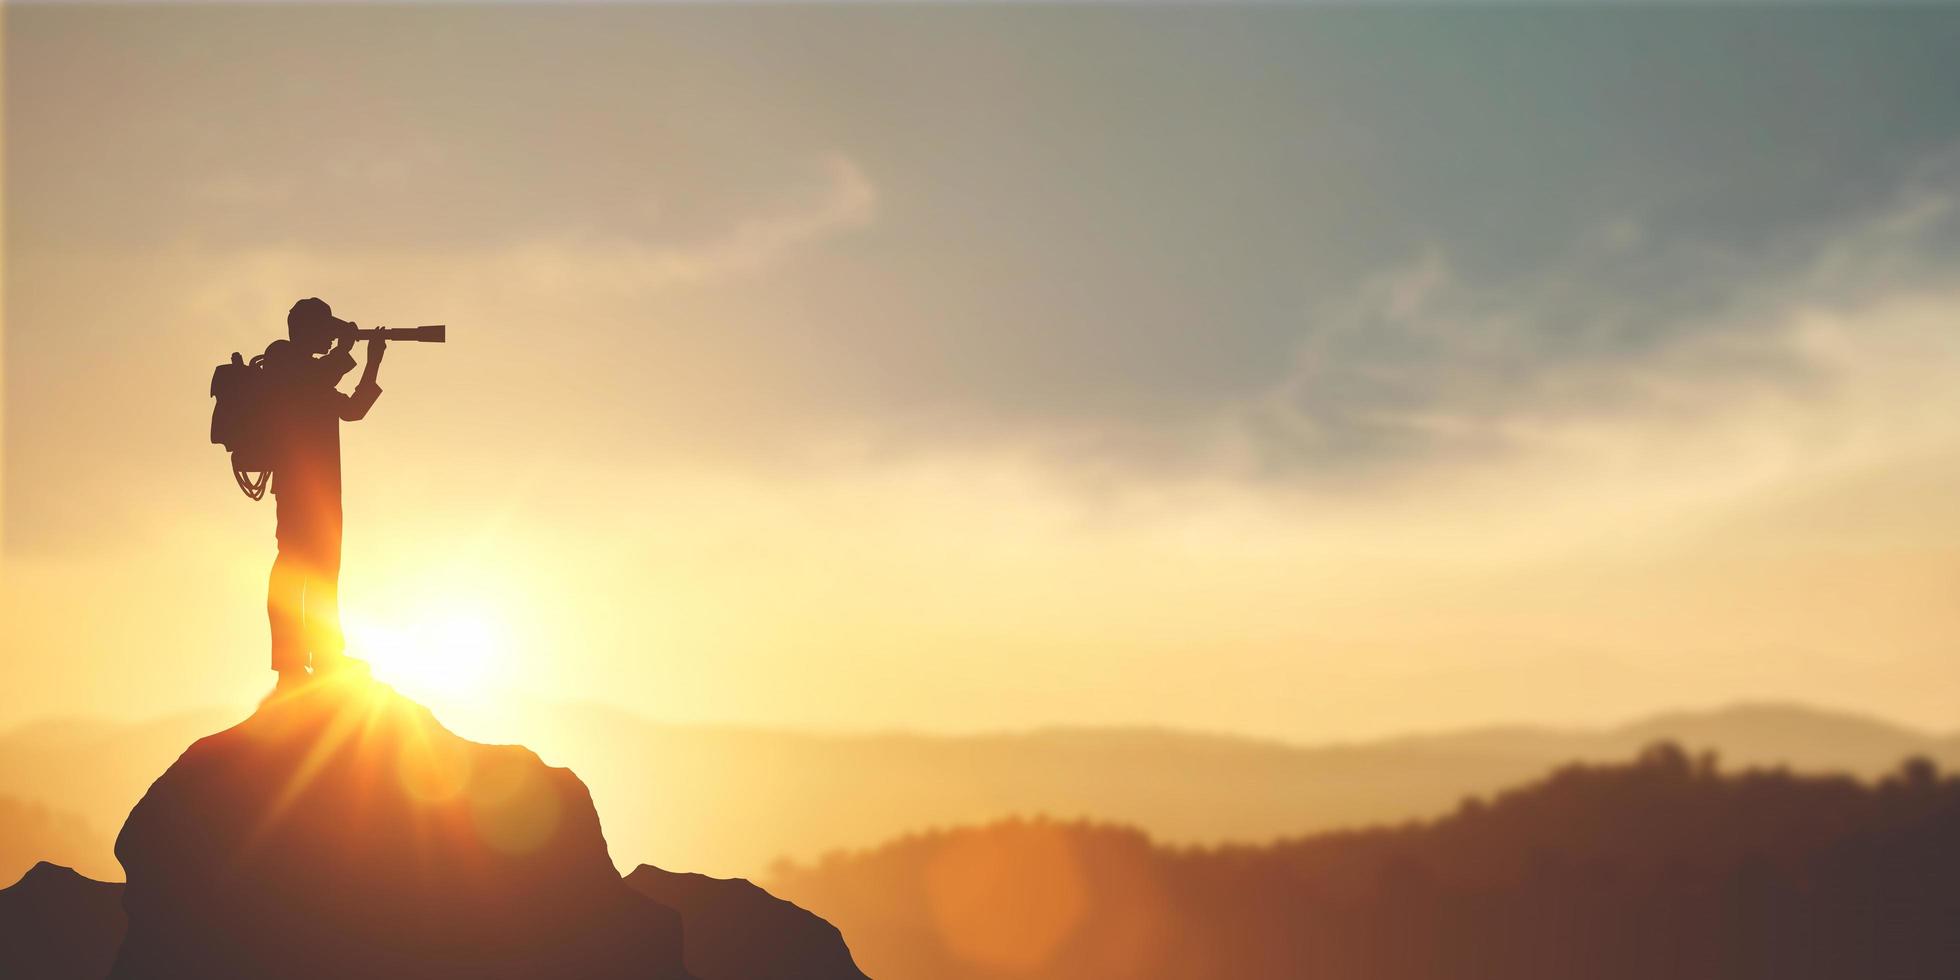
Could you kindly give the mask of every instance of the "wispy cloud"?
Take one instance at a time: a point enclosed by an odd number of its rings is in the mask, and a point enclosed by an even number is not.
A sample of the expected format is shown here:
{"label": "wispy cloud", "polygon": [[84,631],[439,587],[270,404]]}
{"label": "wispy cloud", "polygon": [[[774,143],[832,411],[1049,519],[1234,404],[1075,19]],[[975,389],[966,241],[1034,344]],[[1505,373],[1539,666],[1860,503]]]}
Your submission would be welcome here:
{"label": "wispy cloud", "polygon": [[501,258],[511,274],[541,285],[576,285],[619,294],[756,273],[799,249],[872,223],[880,197],[873,182],[848,155],[832,152],[808,169],[818,177],[814,188],[789,207],[775,212],[739,216],[713,237],[692,243],[652,245],[630,239],[536,241],[519,246]]}
{"label": "wispy cloud", "polygon": [[1270,474],[1327,482],[1414,473],[1432,476],[1444,466],[1505,467],[1553,453],[1582,468],[1606,463],[1572,456],[1583,448],[1616,456],[1671,451],[1715,437],[1732,424],[1746,425],[1759,452],[1789,452],[1794,441],[1814,446],[1822,426],[1847,434],[1882,413],[1889,431],[1905,424],[1888,405],[1931,396],[1946,402],[1944,378],[1960,361],[1946,313],[1960,318],[1960,292],[1951,285],[1960,265],[1960,153],[1929,160],[1882,206],[1749,255],[1669,240],[1622,218],[1583,237],[1560,263],[1519,281],[1480,282],[1464,275],[1450,253],[1434,248],[1365,284],[1342,303],[1314,311],[1282,380],[1230,404],[1221,424],[1241,466]]}

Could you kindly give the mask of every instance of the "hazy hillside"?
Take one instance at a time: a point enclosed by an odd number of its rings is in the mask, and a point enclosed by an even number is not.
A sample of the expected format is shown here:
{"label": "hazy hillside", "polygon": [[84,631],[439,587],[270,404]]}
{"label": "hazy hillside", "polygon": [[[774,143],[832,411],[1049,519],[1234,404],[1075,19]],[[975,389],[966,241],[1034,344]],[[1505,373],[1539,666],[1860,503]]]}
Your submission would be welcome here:
{"label": "hazy hillside", "polygon": [[37,862],[46,861],[70,867],[92,877],[121,876],[111,853],[112,842],[109,836],[73,814],[54,811],[44,805],[0,796],[0,887],[12,884]]}
{"label": "hazy hillside", "polygon": [[[1464,796],[1519,783],[1566,761],[1622,759],[1662,735],[1696,748],[1715,748],[1731,765],[1789,763],[1802,770],[1874,774],[1915,752],[1960,765],[1960,744],[1860,718],[1790,707],[1751,707],[1672,715],[1602,732],[1490,729],[1319,747],[1174,731],[1068,729],[970,736],[834,735],[655,723],[609,707],[559,705],[503,720],[494,733],[462,728],[474,737],[529,744],[553,764],[574,766],[593,790],[616,859],[626,868],[645,861],[726,876],[757,876],[783,856],[807,860],[832,849],[870,847],[907,832],[1034,814],[1121,822],[1173,843],[1265,842],[1282,836],[1446,813]],[[110,836],[145,788],[189,742],[237,719],[207,713],[139,725],[43,724],[0,736],[0,792],[78,814]]]}
{"label": "hazy hillside", "polygon": [[[1742,707],[1714,712],[1680,714],[1605,731],[1483,730],[1333,746],[1297,746],[1262,740],[1158,730],[1057,729],[1027,733],[945,737],[898,734],[847,736],[655,724],[604,709],[562,710],[524,737],[550,760],[578,766],[605,815],[616,854],[688,863],[714,873],[757,875],[779,856],[808,859],[833,848],[869,847],[910,831],[1037,815],[1123,822],[1171,843],[1263,842],[1297,834],[1447,813],[1466,795],[1516,785],[1566,762],[1623,760],[1664,734],[1698,750],[1713,749],[1734,766],[1788,764],[1803,771],[1876,775],[1912,753],[1960,766],[1960,744],[1869,720],[1793,707]],[[692,787],[679,801],[652,787]]]}
{"label": "hazy hillside", "polygon": [[1960,902],[1960,778],[1941,782],[1931,764],[1911,764],[1877,785],[1764,770],[1728,776],[1671,746],[1659,746],[1631,765],[1571,769],[1427,824],[1331,833],[1260,847],[1174,850],[1128,828],[1034,820],[910,835],[872,850],[778,870],[771,890],[824,916],[845,932],[865,972],[889,980],[1238,980],[1250,977],[1337,977],[1346,980],[1435,980],[1440,977],[1515,980],[1779,980],[1960,976],[1960,947],[1950,936]]}
{"label": "hazy hillside", "polygon": [[[214,711],[183,714],[141,723],[121,724],[97,721],[45,721],[0,734],[0,792],[81,817],[110,840],[143,792],[193,740],[226,727],[244,717]],[[109,878],[121,879],[111,854],[102,854]]]}

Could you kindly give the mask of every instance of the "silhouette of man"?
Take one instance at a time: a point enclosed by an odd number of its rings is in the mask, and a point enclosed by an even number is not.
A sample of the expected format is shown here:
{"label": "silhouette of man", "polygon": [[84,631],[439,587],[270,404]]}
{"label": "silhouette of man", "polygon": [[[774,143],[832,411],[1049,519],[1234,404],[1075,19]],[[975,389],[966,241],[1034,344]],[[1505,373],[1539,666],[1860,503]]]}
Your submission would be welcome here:
{"label": "silhouette of man", "polygon": [[352,395],[338,391],[338,383],[356,364],[349,349],[355,324],[334,317],[329,305],[316,297],[297,301],[288,314],[288,338],[267,348],[265,368],[271,394],[267,405],[275,443],[271,489],[276,501],[278,552],[270,573],[267,608],[271,627],[271,667],[278,672],[281,690],[307,680],[309,653],[314,674],[326,674],[346,665],[337,598],[342,536],[342,503],[339,422],[362,420],[382,392],[375,379],[387,345],[383,339],[369,339],[366,365]]}

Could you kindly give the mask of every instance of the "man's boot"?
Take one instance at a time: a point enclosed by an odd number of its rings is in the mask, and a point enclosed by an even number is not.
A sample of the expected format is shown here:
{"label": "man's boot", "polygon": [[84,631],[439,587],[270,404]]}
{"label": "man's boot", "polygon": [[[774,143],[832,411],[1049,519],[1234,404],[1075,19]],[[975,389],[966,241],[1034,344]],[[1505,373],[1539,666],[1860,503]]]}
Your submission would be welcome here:
{"label": "man's boot", "polygon": [[323,640],[321,646],[326,649],[316,649],[311,659],[314,676],[324,677],[348,674],[363,676],[368,673],[367,664],[363,661],[347,656],[344,652],[345,647],[337,632]]}
{"label": "man's boot", "polygon": [[274,695],[289,695],[295,693],[310,681],[311,677],[304,667],[289,667],[278,671],[278,679],[274,689]]}

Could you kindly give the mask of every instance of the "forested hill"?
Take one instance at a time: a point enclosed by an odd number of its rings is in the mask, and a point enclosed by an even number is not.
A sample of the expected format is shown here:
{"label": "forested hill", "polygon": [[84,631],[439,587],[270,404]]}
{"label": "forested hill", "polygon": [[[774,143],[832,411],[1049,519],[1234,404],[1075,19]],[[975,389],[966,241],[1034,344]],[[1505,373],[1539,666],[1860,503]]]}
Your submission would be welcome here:
{"label": "forested hill", "polygon": [[879,848],[778,869],[771,890],[825,916],[851,937],[861,965],[873,976],[901,978],[1154,978],[1339,977],[1348,980],[1503,977],[1509,980],[1815,978],[1943,977],[1960,975],[1960,948],[1950,928],[1960,917],[1960,781],[1917,759],[1876,782],[1757,769],[1725,775],[1713,761],[1661,743],[1625,765],[1572,766],[1491,799],[1468,799],[1451,816],[1428,822],[1303,837],[1265,846],[1172,850],[1119,826],[1033,820],[907,836]]}

